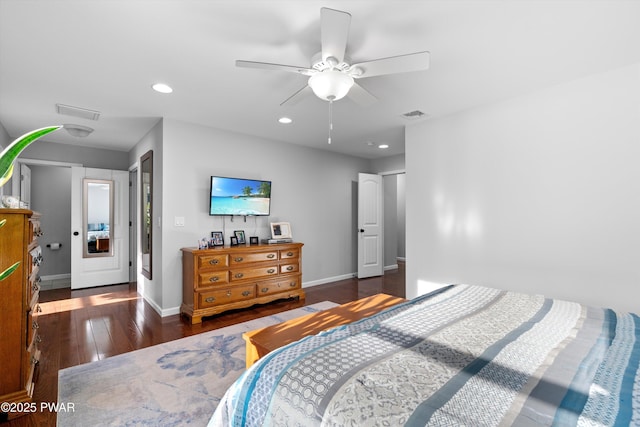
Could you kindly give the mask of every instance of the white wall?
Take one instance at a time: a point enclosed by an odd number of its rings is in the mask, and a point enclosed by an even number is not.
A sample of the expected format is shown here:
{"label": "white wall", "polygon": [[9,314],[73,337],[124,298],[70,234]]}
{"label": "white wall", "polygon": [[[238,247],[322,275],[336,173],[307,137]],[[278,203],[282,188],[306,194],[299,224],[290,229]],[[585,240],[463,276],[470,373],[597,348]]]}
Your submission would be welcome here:
{"label": "white wall", "polygon": [[468,283],[529,292],[640,312],[640,64],[563,84],[529,95],[408,127],[406,131],[407,263],[407,296],[412,297],[425,292],[428,283]]}
{"label": "white wall", "polygon": [[[164,313],[177,312],[182,299],[182,265],[180,248],[196,246],[199,239],[210,235],[210,231],[223,231],[226,239],[236,230],[244,230],[247,237],[255,235],[264,238],[269,236],[269,222],[287,221],[291,224],[294,240],[303,242],[303,287],[351,276],[356,269],[356,185],[358,172],[368,172],[370,167],[368,160],[196,125],[164,118],[163,122],[162,221],[162,271],[158,272],[155,266],[156,256],[154,251],[154,275],[162,274],[163,288],[162,305]],[[211,175],[272,180],[272,204],[270,217],[248,217],[246,224],[242,217],[235,217],[233,223],[227,218],[208,216],[209,180]],[[174,227],[175,217],[184,217],[185,227]]]}

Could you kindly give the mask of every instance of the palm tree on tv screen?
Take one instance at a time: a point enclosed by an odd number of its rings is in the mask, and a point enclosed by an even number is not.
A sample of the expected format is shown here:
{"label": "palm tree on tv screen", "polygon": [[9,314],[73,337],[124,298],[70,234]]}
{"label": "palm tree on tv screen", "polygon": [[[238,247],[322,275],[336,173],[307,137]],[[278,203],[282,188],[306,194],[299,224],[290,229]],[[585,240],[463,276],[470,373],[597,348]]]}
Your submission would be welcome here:
{"label": "palm tree on tv screen", "polygon": [[270,197],[270,183],[266,182],[262,182],[259,187],[259,193],[264,197]]}

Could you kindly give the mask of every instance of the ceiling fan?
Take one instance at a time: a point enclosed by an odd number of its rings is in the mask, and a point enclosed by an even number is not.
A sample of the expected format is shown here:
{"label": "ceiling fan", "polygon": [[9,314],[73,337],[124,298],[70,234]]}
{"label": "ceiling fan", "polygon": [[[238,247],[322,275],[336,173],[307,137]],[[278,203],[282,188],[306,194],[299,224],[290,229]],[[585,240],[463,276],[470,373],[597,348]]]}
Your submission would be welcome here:
{"label": "ceiling fan", "polygon": [[292,105],[312,91],[318,97],[331,103],[347,96],[361,105],[369,105],[377,101],[376,97],[354,81],[358,79],[391,74],[425,70],[429,68],[430,53],[426,51],[350,64],[350,59],[345,56],[351,17],[349,13],[328,8],[321,8],[321,51],[312,57],[310,67],[302,67],[261,62],[237,60],[236,66],[241,67],[277,70],[298,73],[309,77],[307,84],[279,105]]}

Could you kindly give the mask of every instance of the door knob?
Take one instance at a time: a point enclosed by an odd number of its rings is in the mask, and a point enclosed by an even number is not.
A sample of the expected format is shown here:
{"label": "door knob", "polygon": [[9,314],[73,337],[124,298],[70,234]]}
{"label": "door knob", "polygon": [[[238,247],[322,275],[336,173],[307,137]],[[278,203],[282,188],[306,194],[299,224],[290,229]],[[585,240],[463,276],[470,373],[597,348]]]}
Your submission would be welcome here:
{"label": "door knob", "polygon": [[79,234],[79,232],[78,231],[74,231],[73,234],[74,236],[78,236]]}
{"label": "door knob", "polygon": [[361,228],[360,230],[359,228],[359,232],[361,233],[364,233],[365,231],[365,230]]}

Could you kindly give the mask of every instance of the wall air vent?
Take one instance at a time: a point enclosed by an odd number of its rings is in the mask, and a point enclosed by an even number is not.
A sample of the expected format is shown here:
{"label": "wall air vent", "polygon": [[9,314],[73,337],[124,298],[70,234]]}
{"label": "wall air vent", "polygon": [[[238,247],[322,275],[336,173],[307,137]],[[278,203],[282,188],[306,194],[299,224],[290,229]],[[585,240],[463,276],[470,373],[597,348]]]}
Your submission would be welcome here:
{"label": "wall air vent", "polygon": [[97,121],[99,118],[101,113],[97,111],[87,109],[78,107],[70,106],[62,104],[56,104],[56,112],[59,114],[71,116]]}
{"label": "wall air vent", "polygon": [[414,120],[427,117],[428,116],[427,114],[423,112],[418,110],[413,111],[402,114],[402,117],[409,120]]}

